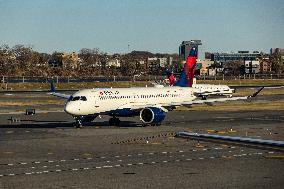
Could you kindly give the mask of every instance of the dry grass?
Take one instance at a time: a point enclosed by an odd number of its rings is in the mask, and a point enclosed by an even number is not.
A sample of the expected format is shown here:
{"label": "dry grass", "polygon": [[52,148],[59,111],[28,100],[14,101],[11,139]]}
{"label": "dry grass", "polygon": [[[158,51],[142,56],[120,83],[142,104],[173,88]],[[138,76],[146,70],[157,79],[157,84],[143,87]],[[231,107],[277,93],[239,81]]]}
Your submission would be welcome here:
{"label": "dry grass", "polygon": [[[144,81],[138,81],[134,82],[128,81],[124,81],[126,82],[92,82],[70,83],[63,83],[55,84],[57,89],[66,89],[64,90],[73,89],[94,88],[99,88],[120,87],[139,87],[152,86],[154,85],[150,82]],[[268,79],[264,80],[211,80],[198,80],[197,83],[202,84],[200,83],[213,84],[223,84],[233,86],[239,86],[246,85],[253,86],[257,85],[258,86],[279,85],[284,85],[284,80],[278,79],[280,80],[271,80]],[[8,84],[7,85],[9,90],[49,90],[51,84],[47,83],[10,83]],[[4,90],[6,88],[6,84],[0,83],[0,89]]]}
{"label": "dry grass", "polygon": [[252,79],[248,80],[197,80],[197,83],[200,84],[215,84],[219,85],[219,84],[223,85],[238,86],[260,86],[277,85],[284,85],[284,80],[282,79],[273,80],[269,79]]}
{"label": "dry grass", "polygon": [[[56,88],[59,89],[63,89],[67,90],[74,89],[95,88],[99,88],[122,87],[138,87],[153,86],[150,82],[145,81],[138,81],[136,82],[91,82],[71,83],[61,83],[55,84]],[[49,90],[50,88],[50,84],[48,83],[9,83],[8,86],[8,90]],[[4,90],[6,88],[6,84],[1,83],[0,85],[0,89]]]}
{"label": "dry grass", "polygon": [[212,106],[204,105],[193,105],[192,108],[182,107],[177,108],[178,111],[244,111],[263,110],[284,110],[284,100],[280,100],[282,101],[268,102],[231,102],[221,103],[217,103]]}
{"label": "dry grass", "polygon": [[[284,94],[284,88],[273,89],[265,88],[258,94],[261,95],[273,95]],[[235,94],[233,95],[236,96],[245,96],[250,95],[257,91],[257,89],[253,89],[248,88],[244,89],[237,89]]]}
{"label": "dry grass", "polygon": [[58,100],[42,100],[38,101],[37,100],[33,101],[0,101],[0,106],[28,106],[45,105],[64,105],[64,101]]}

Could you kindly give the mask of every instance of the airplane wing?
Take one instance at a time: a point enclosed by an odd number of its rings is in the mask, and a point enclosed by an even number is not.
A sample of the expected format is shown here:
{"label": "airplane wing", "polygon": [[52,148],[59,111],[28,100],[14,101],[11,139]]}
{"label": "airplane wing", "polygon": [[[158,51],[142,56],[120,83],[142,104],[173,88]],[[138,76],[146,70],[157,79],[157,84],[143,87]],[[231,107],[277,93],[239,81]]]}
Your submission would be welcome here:
{"label": "airplane wing", "polygon": [[208,91],[198,92],[200,91],[195,92],[195,95],[198,96],[202,96],[217,95],[231,95],[234,91],[234,89],[228,89],[226,90],[222,90]]}
{"label": "airplane wing", "polygon": [[216,102],[223,102],[230,101],[245,100],[250,98],[247,97],[233,97],[229,98],[218,98],[214,99],[200,100],[196,100],[183,103],[182,104],[182,105],[186,105],[201,104],[206,104],[210,105]]}
{"label": "airplane wing", "polygon": [[182,105],[187,105],[200,104],[204,104],[211,105],[216,102],[223,102],[230,101],[245,100],[256,97],[261,91],[262,89],[263,91],[264,87],[261,87],[260,89],[251,95],[247,96],[239,97],[223,98],[219,98],[203,100],[195,100],[187,102],[182,103]]}
{"label": "airplane wing", "polygon": [[51,82],[50,91],[50,93],[49,94],[54,96],[66,99],[69,99],[71,95],[61,94],[63,93],[57,93],[54,86],[53,82]]}
{"label": "airplane wing", "polygon": [[239,100],[246,100],[257,96],[259,93],[264,87],[263,87],[258,90],[258,91],[251,95],[247,96],[240,97],[222,98],[218,98],[203,100],[195,100],[183,102],[182,103],[180,102],[162,103],[154,103],[150,104],[150,103],[143,104],[129,103],[122,106],[117,109],[125,109],[138,110],[149,107],[156,107],[161,109],[166,112],[173,107],[180,106],[184,105],[185,106],[197,104],[204,104],[211,105],[216,102],[236,101]]}

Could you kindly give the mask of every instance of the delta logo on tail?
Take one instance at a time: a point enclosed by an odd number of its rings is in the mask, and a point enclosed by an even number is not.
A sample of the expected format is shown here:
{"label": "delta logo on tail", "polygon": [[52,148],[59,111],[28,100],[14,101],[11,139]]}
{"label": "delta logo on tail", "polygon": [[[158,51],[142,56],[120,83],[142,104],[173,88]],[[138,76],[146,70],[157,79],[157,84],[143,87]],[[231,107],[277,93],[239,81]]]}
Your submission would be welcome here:
{"label": "delta logo on tail", "polygon": [[[176,83],[172,84],[173,86],[188,87],[192,87],[193,83],[194,74],[196,70],[197,52],[197,50],[194,46],[190,51],[190,52],[186,60],[186,63],[184,64],[184,68],[182,72],[181,73],[179,80]],[[174,77],[172,72],[172,74],[169,78],[170,84],[171,86],[171,82],[174,82]]]}

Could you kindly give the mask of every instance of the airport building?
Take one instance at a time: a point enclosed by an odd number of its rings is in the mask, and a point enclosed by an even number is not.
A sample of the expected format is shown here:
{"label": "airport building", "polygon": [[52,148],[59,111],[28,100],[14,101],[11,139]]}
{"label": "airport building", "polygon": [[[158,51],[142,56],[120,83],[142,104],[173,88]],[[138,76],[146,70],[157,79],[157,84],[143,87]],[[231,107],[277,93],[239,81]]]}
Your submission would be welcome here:
{"label": "airport building", "polygon": [[260,55],[261,54],[257,51],[253,51],[251,54],[249,51],[238,51],[238,53],[211,53],[211,61],[217,62],[223,65],[229,62],[236,61],[253,61],[257,60],[257,59]]}
{"label": "airport building", "polygon": [[183,61],[185,61],[187,57],[188,56],[191,49],[191,48],[195,47],[197,50],[197,54],[198,52],[198,46],[201,45],[202,45],[201,40],[192,40],[188,41],[183,41],[179,47],[179,55]]}
{"label": "airport building", "polygon": [[246,60],[245,63],[245,73],[248,74],[256,74],[260,72],[260,62],[256,60],[250,61],[252,60]]}

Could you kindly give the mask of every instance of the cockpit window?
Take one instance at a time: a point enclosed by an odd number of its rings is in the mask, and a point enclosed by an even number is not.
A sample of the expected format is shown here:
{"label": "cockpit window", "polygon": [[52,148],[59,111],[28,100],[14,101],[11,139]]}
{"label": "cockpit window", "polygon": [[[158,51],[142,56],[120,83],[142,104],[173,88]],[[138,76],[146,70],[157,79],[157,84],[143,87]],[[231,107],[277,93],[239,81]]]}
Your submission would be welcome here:
{"label": "cockpit window", "polygon": [[85,96],[81,96],[80,99],[80,100],[87,101],[87,98]]}
{"label": "cockpit window", "polygon": [[75,101],[80,100],[80,97],[78,96],[76,96],[72,98],[71,101]]}
{"label": "cockpit window", "polygon": [[76,97],[71,96],[68,101],[76,101],[80,100],[83,101],[87,101],[87,100],[86,96],[74,96]]}

